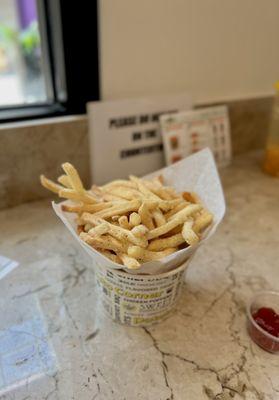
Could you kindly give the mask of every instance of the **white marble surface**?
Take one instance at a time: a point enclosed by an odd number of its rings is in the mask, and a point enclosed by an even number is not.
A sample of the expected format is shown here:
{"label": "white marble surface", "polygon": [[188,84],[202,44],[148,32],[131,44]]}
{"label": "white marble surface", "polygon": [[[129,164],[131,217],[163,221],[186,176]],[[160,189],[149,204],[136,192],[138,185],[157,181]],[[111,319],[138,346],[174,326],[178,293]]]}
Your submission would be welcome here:
{"label": "white marble surface", "polygon": [[279,193],[279,181],[261,174],[258,154],[239,157],[231,167],[222,173],[228,209],[224,222],[216,234],[198,253],[188,270],[182,296],[175,313],[163,323],[147,328],[129,328],[113,323],[102,315],[96,292],[94,270],[87,257],[76,245],[73,239],[54,215],[49,202],[31,203],[0,212],[1,239],[0,254],[20,262],[19,266],[0,282],[0,399],[23,400],[73,400],[191,399],[279,399],[279,357],[263,351],[249,339],[245,324],[245,303],[257,289],[279,289],[278,249]]}

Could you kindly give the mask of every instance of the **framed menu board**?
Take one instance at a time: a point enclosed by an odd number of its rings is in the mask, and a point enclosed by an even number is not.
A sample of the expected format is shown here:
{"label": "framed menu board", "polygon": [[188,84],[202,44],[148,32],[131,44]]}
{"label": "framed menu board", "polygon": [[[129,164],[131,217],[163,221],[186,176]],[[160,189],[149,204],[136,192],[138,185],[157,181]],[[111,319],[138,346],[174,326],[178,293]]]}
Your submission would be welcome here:
{"label": "framed menu board", "polygon": [[206,147],[210,148],[214,154],[217,165],[222,166],[228,165],[231,159],[231,151],[230,128],[227,106],[218,106],[216,107],[210,107],[201,109],[162,115],[160,118],[160,124],[164,147],[166,164],[169,165],[185,157]]}

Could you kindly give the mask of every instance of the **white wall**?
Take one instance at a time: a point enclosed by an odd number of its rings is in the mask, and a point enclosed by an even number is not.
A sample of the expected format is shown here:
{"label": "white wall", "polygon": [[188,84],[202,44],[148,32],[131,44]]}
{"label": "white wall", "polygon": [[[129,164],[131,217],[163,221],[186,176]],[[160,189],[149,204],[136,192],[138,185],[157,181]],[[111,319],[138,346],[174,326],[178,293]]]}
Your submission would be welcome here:
{"label": "white wall", "polygon": [[191,92],[198,103],[203,102],[263,96],[272,93],[274,81],[279,80],[279,0],[100,0],[101,83],[103,99],[114,99],[153,94],[162,94],[187,90]]}

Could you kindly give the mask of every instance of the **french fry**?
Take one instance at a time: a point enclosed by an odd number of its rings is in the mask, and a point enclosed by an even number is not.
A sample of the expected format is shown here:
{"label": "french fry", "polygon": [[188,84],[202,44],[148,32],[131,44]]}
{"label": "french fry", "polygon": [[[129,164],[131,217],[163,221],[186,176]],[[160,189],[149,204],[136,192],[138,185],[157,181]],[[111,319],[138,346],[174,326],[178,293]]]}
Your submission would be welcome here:
{"label": "french fry", "polygon": [[180,199],[182,198],[181,194],[178,194],[175,190],[174,188],[170,187],[165,187],[164,189],[172,198],[173,199]]}
{"label": "french fry", "polygon": [[100,218],[94,216],[94,215],[87,213],[82,214],[82,218],[85,222],[94,224],[95,225],[106,223],[108,227],[108,233],[112,236],[121,241],[125,243],[131,243],[137,245],[141,247],[147,247],[148,243],[146,238],[144,237],[137,237],[130,231],[119,226],[116,226]]}
{"label": "french fry", "polygon": [[57,184],[51,180],[47,178],[43,175],[40,175],[40,181],[42,185],[43,186],[47,189],[57,194],[58,194],[61,189],[64,189],[64,187],[60,185]]}
{"label": "french fry", "polygon": [[[94,236],[100,236],[105,234],[109,232],[109,228],[106,222],[99,224],[92,228],[88,231],[89,235]],[[89,224],[87,225],[91,225],[91,226],[93,225]]]}
{"label": "french fry", "polygon": [[85,190],[83,186],[82,182],[78,173],[74,166],[68,162],[62,164],[62,167],[64,171],[67,175],[69,179],[71,186],[73,189],[80,193],[83,193]]}
{"label": "french fry", "polygon": [[213,219],[213,215],[206,210],[202,210],[195,220],[193,226],[193,231],[197,233],[201,233],[203,231],[212,223]]}
{"label": "french fry", "polygon": [[191,204],[183,201],[182,201],[169,211],[165,213],[165,216],[166,220],[167,220],[179,211],[183,209],[186,205]]}
{"label": "french fry", "polygon": [[115,263],[120,264],[122,264],[122,262],[118,255],[115,254],[107,250],[103,250],[99,249],[98,251],[104,256],[109,259]]}
{"label": "french fry", "polygon": [[141,204],[141,200],[133,200],[128,202],[119,204],[116,205],[107,210],[103,210],[94,214],[97,216],[104,219],[109,218],[110,218],[114,215],[120,215],[125,214],[129,212],[136,211],[138,210]]}
{"label": "french fry", "polygon": [[166,222],[165,216],[163,215],[162,211],[158,208],[159,209],[155,209],[152,213],[152,216],[155,221],[156,226],[158,227],[165,224]]}
{"label": "french fry", "polygon": [[64,174],[60,176],[57,179],[58,182],[67,188],[72,189],[74,188],[72,187],[68,176]]}
{"label": "french fry", "polygon": [[182,235],[186,243],[190,245],[193,245],[199,242],[199,238],[192,228],[193,226],[193,220],[191,219],[184,223],[182,230]]}
{"label": "french fry", "polygon": [[155,200],[161,200],[161,198],[156,195],[150,190],[148,188],[145,183],[145,181],[132,175],[130,178],[131,181],[136,183],[139,191],[145,196],[148,198]]}
{"label": "french fry", "polygon": [[164,250],[168,248],[172,248],[177,247],[185,242],[185,240],[181,233],[178,233],[174,235],[166,238],[152,240],[149,245],[147,249],[151,251],[159,251]]}
{"label": "french fry", "polygon": [[79,235],[82,231],[83,233],[85,229],[83,228],[85,228],[84,225],[77,225],[77,232]]}
{"label": "french fry", "polygon": [[151,191],[161,199],[164,200],[171,200],[173,199],[171,195],[166,191],[165,191],[163,186],[162,185],[160,186],[153,181],[146,181],[146,185],[149,189]]}
{"label": "french fry", "polygon": [[105,209],[109,209],[115,203],[109,202],[105,203],[89,204],[84,204],[82,203],[81,205],[77,204],[63,204],[61,205],[61,209],[66,212],[79,213],[83,212],[87,212],[94,213]]}
{"label": "french fry", "polygon": [[148,206],[146,202],[143,202],[139,209],[138,208],[138,212],[141,218],[142,223],[149,229],[151,230],[154,229],[154,224],[152,220],[151,214],[150,214]]}
{"label": "french fry", "polygon": [[134,182],[129,181],[127,180],[123,180],[119,179],[111,182],[107,184],[102,186],[102,189],[106,190],[111,188],[114,187],[120,186],[130,188],[136,189],[137,188],[137,184]]}
{"label": "french fry", "polygon": [[128,254],[129,256],[142,261],[145,262],[158,260],[169,255],[173,253],[178,249],[175,248],[169,248],[162,251],[158,251],[158,252],[154,251],[150,251],[142,248],[138,246],[129,246],[128,250]]}
{"label": "french fry", "polygon": [[129,217],[129,223],[131,227],[133,227],[137,226],[141,224],[141,218],[139,214],[135,212],[132,212]]}
{"label": "french fry", "polygon": [[196,194],[193,192],[184,192],[183,191],[182,196],[184,199],[185,200],[192,203],[201,203],[201,201],[197,194]]}
{"label": "french fry", "polygon": [[86,192],[82,193],[79,193],[72,189],[68,189],[62,188],[58,193],[59,197],[65,198],[81,202],[86,203],[95,204],[97,201],[94,197],[90,195]]}
{"label": "french fry", "polygon": [[129,269],[138,269],[140,267],[140,263],[134,258],[129,256],[126,254],[122,253],[118,253],[118,256],[125,266]]}
{"label": "french fry", "polygon": [[142,196],[140,192],[138,190],[130,188],[118,186],[107,189],[104,193],[105,194],[116,196],[122,199],[128,200],[132,200],[138,198],[142,198]]}
{"label": "french fry", "polygon": [[166,212],[170,210],[174,207],[181,203],[182,200],[180,199],[172,199],[174,200],[170,200],[162,201],[158,202],[158,206],[162,211]]}
{"label": "french fry", "polygon": [[148,232],[149,231],[147,227],[146,226],[141,224],[142,225],[135,226],[131,231],[134,235],[134,236],[138,237],[142,237],[146,235]]}
{"label": "french fry", "polygon": [[168,232],[173,229],[178,225],[184,223],[188,218],[190,216],[197,212],[201,209],[201,205],[192,204],[185,207],[185,208],[174,215],[171,220],[170,220],[165,224],[150,231],[149,232],[147,236],[148,240],[150,240],[162,235]]}
{"label": "french fry", "polygon": [[109,202],[123,202],[124,200],[123,198],[109,193],[104,192],[100,197],[102,201]]}
{"label": "french fry", "polygon": [[118,222],[120,227],[122,227],[122,228],[130,230],[130,223],[129,225],[128,217],[126,215],[122,215],[124,216],[119,217]]}
{"label": "french fry", "polygon": [[87,224],[84,225],[84,229],[82,229],[86,232],[87,232],[94,227],[92,225],[87,223]]}
{"label": "french fry", "polygon": [[86,243],[90,245],[95,248],[105,250],[111,250],[117,253],[118,252],[126,253],[127,249],[127,245],[113,237],[109,235],[99,236],[92,236],[87,233],[83,232],[80,233],[80,238]]}

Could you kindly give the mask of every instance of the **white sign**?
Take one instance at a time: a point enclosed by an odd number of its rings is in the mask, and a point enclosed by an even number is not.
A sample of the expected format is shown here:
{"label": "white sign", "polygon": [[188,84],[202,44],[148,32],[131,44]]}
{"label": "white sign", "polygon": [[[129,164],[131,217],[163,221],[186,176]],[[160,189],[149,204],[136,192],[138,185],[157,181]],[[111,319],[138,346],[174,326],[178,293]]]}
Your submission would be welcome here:
{"label": "white sign", "polygon": [[163,139],[166,162],[167,166],[189,155],[207,147],[211,149],[214,155],[216,163],[220,166],[224,166],[230,163],[231,157],[231,149],[230,130],[227,106],[218,106],[183,112],[178,113],[174,115],[164,115],[160,117],[161,132]]}
{"label": "white sign", "polygon": [[192,102],[189,95],[185,94],[137,99],[89,103],[87,108],[89,123],[90,151],[92,181],[96,184],[102,184],[114,179],[127,177],[130,173],[140,176],[161,168],[165,165],[162,142],[159,126],[159,116],[165,113],[171,113],[183,110],[189,110],[192,106]]}

